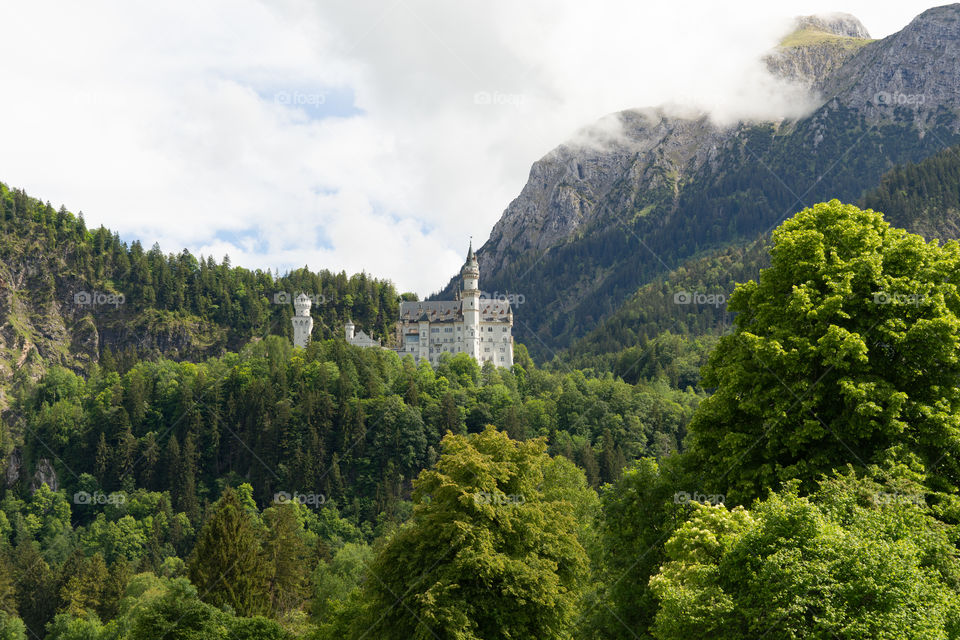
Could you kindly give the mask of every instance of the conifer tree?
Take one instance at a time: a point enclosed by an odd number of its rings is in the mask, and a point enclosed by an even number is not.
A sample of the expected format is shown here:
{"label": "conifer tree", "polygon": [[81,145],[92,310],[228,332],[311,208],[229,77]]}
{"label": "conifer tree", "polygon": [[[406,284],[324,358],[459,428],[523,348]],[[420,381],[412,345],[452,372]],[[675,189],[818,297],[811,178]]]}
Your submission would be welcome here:
{"label": "conifer tree", "polygon": [[247,512],[233,489],[228,488],[215,506],[212,515],[202,529],[188,563],[188,572],[190,580],[206,602],[218,607],[229,606],[240,615],[249,616],[265,612],[267,601],[268,572],[260,546],[260,533],[252,515]]}

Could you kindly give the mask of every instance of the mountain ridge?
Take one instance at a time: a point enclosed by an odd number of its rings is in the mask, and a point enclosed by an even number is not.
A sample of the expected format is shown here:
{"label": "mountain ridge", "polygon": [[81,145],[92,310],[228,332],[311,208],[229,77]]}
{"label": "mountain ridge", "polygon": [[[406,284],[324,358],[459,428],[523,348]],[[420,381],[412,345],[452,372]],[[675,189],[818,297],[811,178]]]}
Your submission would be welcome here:
{"label": "mountain ridge", "polygon": [[[920,160],[960,140],[960,99],[944,88],[960,82],[960,4],[926,10],[897,34],[861,45],[825,81],[821,105],[805,118],[717,125],[706,113],[684,118],[660,109],[629,110],[609,117],[619,119],[624,135],[612,145],[562,144],[533,164],[527,184],[495,225],[487,242],[478,250],[484,288],[522,292],[533,315],[517,311],[518,339],[527,343],[536,356],[547,359],[612,312],[639,286],[698,252],[763,233],[787,215],[819,199],[856,200],[894,166]],[[436,296],[453,295],[454,280]],[[596,128],[602,132],[611,129],[607,121]]]}

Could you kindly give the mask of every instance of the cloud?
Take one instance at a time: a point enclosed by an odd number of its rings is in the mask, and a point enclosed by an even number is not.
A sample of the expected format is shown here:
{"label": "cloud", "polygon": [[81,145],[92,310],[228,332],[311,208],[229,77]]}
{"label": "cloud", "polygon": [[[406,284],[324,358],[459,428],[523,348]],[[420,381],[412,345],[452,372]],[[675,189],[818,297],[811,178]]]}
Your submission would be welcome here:
{"label": "cloud", "polygon": [[799,108],[800,102],[766,80],[756,58],[778,40],[792,15],[825,10],[849,11],[862,19],[874,35],[890,33],[928,5],[908,2],[884,9],[863,1],[846,5],[690,2],[657,3],[548,1],[467,3],[436,0],[358,0],[304,1],[211,0],[207,2],[34,2],[6,7],[0,61],[4,87],[0,107],[4,133],[0,153],[0,180],[84,214],[89,224],[103,224],[132,239],[173,251],[184,248],[252,267],[363,270],[424,294],[441,287],[460,266],[468,234],[480,243],[525,181],[532,162],[585,126],[617,110],[673,101],[707,108],[720,117]]}

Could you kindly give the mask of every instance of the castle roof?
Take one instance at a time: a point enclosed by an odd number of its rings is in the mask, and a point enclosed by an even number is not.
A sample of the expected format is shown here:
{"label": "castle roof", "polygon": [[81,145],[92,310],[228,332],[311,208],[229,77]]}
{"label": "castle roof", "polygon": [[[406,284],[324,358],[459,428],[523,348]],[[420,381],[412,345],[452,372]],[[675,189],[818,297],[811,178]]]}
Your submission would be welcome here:
{"label": "castle roof", "polygon": [[[454,322],[463,320],[463,300],[455,301],[407,301],[401,302],[399,312],[400,320],[409,322],[428,321],[432,323],[439,322]],[[510,303],[505,299],[481,297],[479,309],[482,320],[486,321],[507,320],[507,316],[511,314]]]}

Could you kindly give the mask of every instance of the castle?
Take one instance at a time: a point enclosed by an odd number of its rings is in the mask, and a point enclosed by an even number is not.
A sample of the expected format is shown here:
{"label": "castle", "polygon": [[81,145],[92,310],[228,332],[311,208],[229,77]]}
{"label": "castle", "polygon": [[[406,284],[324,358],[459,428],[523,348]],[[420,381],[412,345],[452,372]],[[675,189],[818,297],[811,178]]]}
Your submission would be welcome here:
{"label": "castle", "polygon": [[454,301],[414,302],[401,302],[400,317],[397,327],[399,345],[397,351],[402,356],[410,353],[417,362],[424,360],[437,364],[442,353],[467,353],[480,364],[489,361],[497,366],[508,367],[513,365],[512,310],[507,299],[484,298],[479,288],[479,264],[473,252],[471,243],[462,271],[462,290]]}
{"label": "castle", "polygon": [[[434,365],[438,364],[442,353],[467,353],[481,365],[488,361],[499,367],[510,367],[513,363],[513,314],[509,301],[505,298],[484,297],[479,287],[479,265],[470,243],[465,265],[461,269],[462,287],[454,301],[435,301],[429,302],[405,301],[400,303],[399,318],[396,326],[398,346],[394,349],[400,356],[412,355],[416,362],[427,361]],[[306,346],[313,320],[309,318],[310,299],[302,293],[295,302],[297,314],[294,318],[294,341],[297,346]],[[379,343],[362,331],[356,333],[356,326],[349,320],[345,325],[345,338],[348,343],[364,347],[380,347]],[[305,305],[309,327],[303,320],[301,309]]]}

